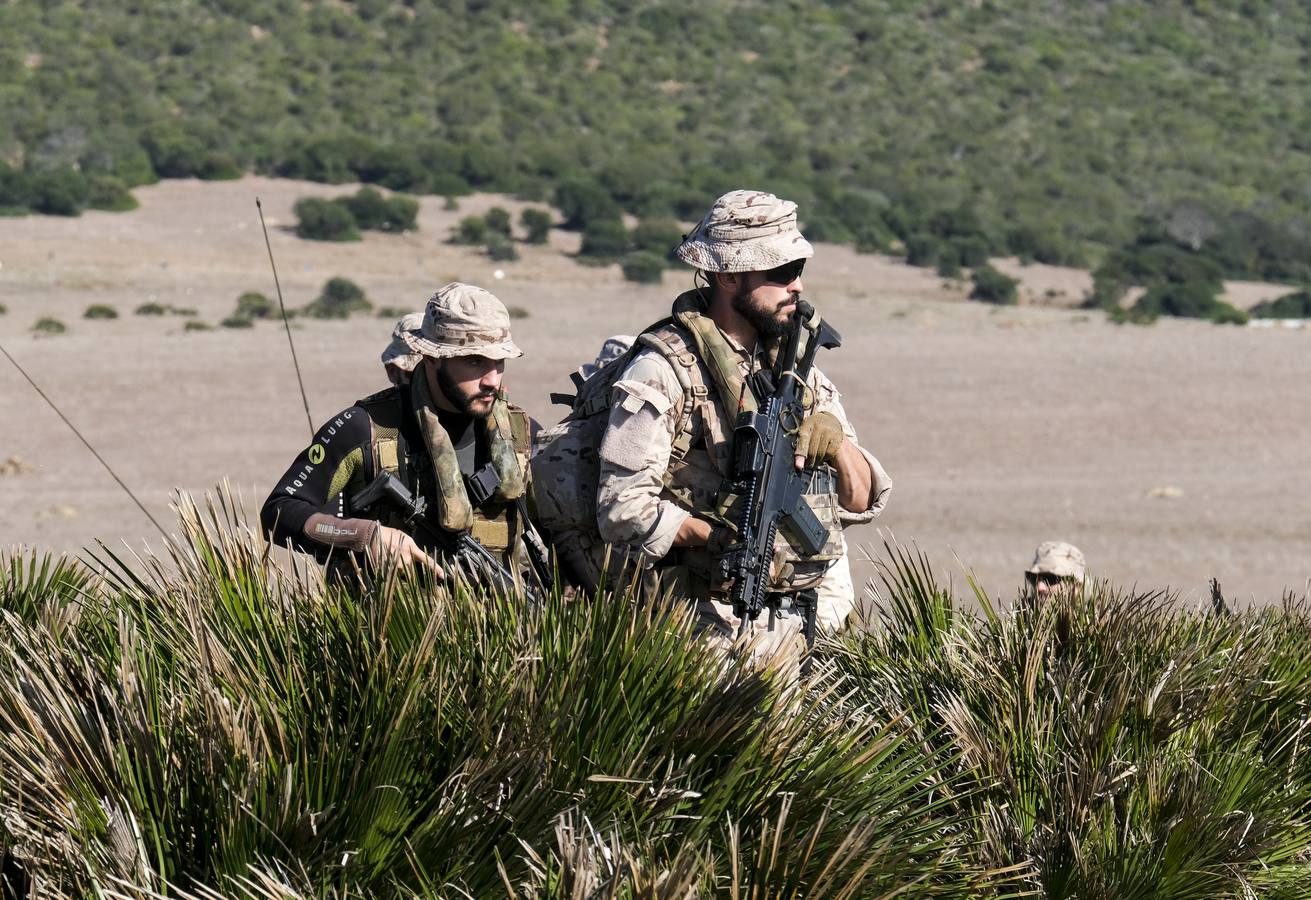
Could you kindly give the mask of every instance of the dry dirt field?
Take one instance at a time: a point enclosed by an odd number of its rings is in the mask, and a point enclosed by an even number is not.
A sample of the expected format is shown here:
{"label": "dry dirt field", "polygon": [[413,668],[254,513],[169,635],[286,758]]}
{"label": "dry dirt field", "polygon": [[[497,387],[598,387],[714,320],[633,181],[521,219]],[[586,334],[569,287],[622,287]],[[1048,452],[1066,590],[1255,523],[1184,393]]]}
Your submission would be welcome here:
{"label": "dry dirt field", "polygon": [[[824,245],[806,273],[807,294],[843,334],[846,345],[823,360],[862,436],[893,474],[896,486],[880,527],[901,542],[915,542],[962,589],[966,569],[993,595],[1009,601],[1038,541],[1060,537],[1083,547],[1095,573],[1127,585],[1177,588],[1189,602],[1203,601],[1212,575],[1239,601],[1270,602],[1287,589],[1306,591],[1311,565],[1311,330],[1235,328],[1185,321],[1121,328],[1070,308],[1090,283],[1086,273],[1008,265],[1024,277],[1027,305],[1000,310],[965,301],[965,288],[889,259]],[[149,300],[196,309],[199,319],[217,325],[246,289],[274,293],[254,199],[261,196],[288,305],[304,306],[334,274],[355,279],[378,306],[419,307],[434,288],[454,278],[481,284],[530,314],[514,330],[525,353],[507,372],[512,397],[542,420],[554,422],[563,412],[546,399],[608,334],[633,331],[660,317],[691,276],[669,271],[662,286],[630,286],[617,269],[582,267],[568,258],[577,236],[556,231],[550,247],[523,247],[521,261],[496,266],[476,251],[444,243],[457,218],[499,204],[516,212],[523,205],[503,198],[466,198],[455,213],[425,198],[417,234],[367,236],[357,245],[300,241],[289,231],[295,199],[354,190],[250,177],[231,183],[168,182],[136,192],[142,208],[132,213],[0,219],[0,339],[168,528],[172,491],[203,492],[225,478],[240,488],[252,510],[309,436],[284,333],[279,323],[261,322],[254,329],[183,332],[184,317],[137,317],[131,311]],[[94,541],[159,544],[151,525],[8,362],[0,362],[0,544],[74,551]],[[316,423],[385,383],[377,360],[393,321],[358,317],[348,322],[297,322],[293,331]],[[30,328],[43,315],[62,319],[69,333],[38,339]],[[879,556],[882,536],[872,527],[847,536]],[[117,321],[82,319],[93,302],[117,307]],[[1270,289],[1240,286],[1245,301]],[[857,579],[874,574],[862,561]]]}

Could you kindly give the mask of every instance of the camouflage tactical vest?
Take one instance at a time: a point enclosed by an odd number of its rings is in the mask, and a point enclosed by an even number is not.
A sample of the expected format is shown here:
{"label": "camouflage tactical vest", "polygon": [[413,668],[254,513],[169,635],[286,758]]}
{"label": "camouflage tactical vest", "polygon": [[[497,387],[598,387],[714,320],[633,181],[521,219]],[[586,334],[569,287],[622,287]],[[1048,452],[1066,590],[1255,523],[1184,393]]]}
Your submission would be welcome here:
{"label": "camouflage tactical vest", "polygon": [[[638,353],[649,348],[659,353],[671,366],[683,395],[661,497],[710,520],[735,525],[740,518],[740,499],[729,491],[725,479],[730,472],[733,430],[738,408],[755,408],[750,390],[743,392],[738,358],[705,311],[698,292],[686,292],[675,301],[672,317],[643,330],[630,352],[612,362],[581,384],[569,417],[541,434],[531,463],[537,513],[551,532],[581,545],[585,551],[600,544],[597,522],[600,459],[598,451],[608,420],[611,389]],[[786,528],[780,529],[775,552],[782,578],[775,586],[777,590],[798,590],[817,584],[831,563],[841,555],[839,509],[833,472],[825,465],[815,473],[806,500],[829,531],[829,540],[819,554],[803,557]],[[723,588],[709,582],[715,564],[708,551],[698,548],[676,548],[664,563],[688,569],[688,594],[701,597]]]}
{"label": "camouflage tactical vest", "polygon": [[[405,436],[402,427],[402,417],[408,414],[399,389],[392,387],[358,401],[356,405],[364,410],[370,423],[371,438],[368,449],[357,449],[351,456],[358,456],[353,466],[342,465],[334,479],[329,496],[336,493],[339,480],[348,497],[385,471],[394,474],[412,490],[428,497],[431,506],[439,490],[433,472],[449,473],[444,482],[460,483],[459,463],[453,450],[429,464],[420,441]],[[476,426],[484,429],[494,461],[499,456],[525,472],[531,447],[529,419],[527,413],[498,397],[488,420]],[[481,544],[494,552],[504,554],[517,546],[522,527],[513,498],[502,500],[494,497],[472,510],[471,535]],[[403,525],[398,516],[385,514],[377,517],[385,526],[398,527]]]}

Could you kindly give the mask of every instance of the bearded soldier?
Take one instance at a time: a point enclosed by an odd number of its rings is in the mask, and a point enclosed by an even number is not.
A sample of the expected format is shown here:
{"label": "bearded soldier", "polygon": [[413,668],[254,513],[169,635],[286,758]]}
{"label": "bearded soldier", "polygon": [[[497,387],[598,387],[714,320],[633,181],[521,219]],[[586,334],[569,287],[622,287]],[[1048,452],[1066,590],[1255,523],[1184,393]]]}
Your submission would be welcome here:
{"label": "bearded soldier", "polygon": [[1027,595],[1040,600],[1071,595],[1083,586],[1086,574],[1086,563],[1084,555],[1077,547],[1063,541],[1045,541],[1036,548],[1033,563],[1025,572]]}
{"label": "bearded soldier", "polygon": [[[525,412],[507,402],[501,389],[506,359],[523,355],[511,338],[509,313],[499,299],[482,288],[451,282],[430,298],[419,323],[401,321],[395,336],[410,354],[393,354],[390,361],[412,354],[413,376],[364,399],[330,419],[278,482],[261,509],[261,522],[274,541],[293,545],[318,557],[366,563],[386,558],[400,564],[423,566],[442,578],[440,563],[414,537],[421,526],[428,535],[469,535],[511,570],[519,566],[516,556],[525,525],[526,465],[533,425]],[[383,473],[391,473],[425,508],[420,520],[386,503],[355,509],[353,501]]]}
{"label": "bearded soldier", "polygon": [[[734,540],[734,522],[721,491],[731,467],[731,437],[739,409],[756,400],[751,376],[772,363],[802,290],[802,270],[815,251],[798,230],[795,204],[760,191],[737,190],[722,196],[675,252],[680,260],[698,269],[699,287],[676,298],[672,318],[641,335],[642,349],[631,356],[610,387],[607,424],[599,447],[597,518],[600,539],[659,572],[676,595],[694,598],[702,630],[723,644],[735,640],[739,623],[716,576],[716,558]],[[805,499],[829,532],[828,544],[817,555],[798,552],[782,529],[775,553],[773,592],[820,587],[820,619],[831,625],[851,607],[850,578],[826,592],[822,585],[831,565],[844,556],[841,527],[877,517],[886,504],[892,481],[876,458],[860,446],[834,385],[816,367],[807,378],[808,409],[797,433],[796,466],[813,472]],[[784,617],[772,643],[793,640],[800,626],[796,616]]]}

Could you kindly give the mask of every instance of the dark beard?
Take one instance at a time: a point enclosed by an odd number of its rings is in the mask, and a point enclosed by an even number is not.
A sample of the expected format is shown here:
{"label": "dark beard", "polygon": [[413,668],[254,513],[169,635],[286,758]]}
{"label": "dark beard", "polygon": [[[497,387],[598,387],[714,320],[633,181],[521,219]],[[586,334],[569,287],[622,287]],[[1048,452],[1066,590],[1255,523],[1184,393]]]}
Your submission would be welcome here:
{"label": "dark beard", "polygon": [[490,408],[485,411],[474,411],[471,406],[475,401],[494,398],[494,393],[481,393],[470,396],[462,392],[458,386],[447,374],[444,363],[438,366],[436,370],[436,377],[437,385],[441,392],[452,405],[462,414],[471,416],[478,419],[485,419],[492,413]]}
{"label": "dark beard", "polygon": [[732,308],[744,318],[756,331],[761,341],[766,344],[775,341],[786,333],[789,327],[788,319],[780,322],[770,315],[753,308],[750,304],[750,291],[740,288],[731,300]]}

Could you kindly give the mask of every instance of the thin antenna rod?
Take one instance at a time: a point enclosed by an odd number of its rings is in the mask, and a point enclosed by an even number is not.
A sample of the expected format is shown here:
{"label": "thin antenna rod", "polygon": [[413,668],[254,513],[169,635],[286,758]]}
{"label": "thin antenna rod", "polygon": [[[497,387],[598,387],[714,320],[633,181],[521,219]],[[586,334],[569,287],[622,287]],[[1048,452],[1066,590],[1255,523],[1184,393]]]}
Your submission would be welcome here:
{"label": "thin antenna rod", "polygon": [[4,347],[0,344],[0,350],[18,370],[38,394],[53,410],[87,448],[166,540],[170,537],[153,516],[104,459],[71,422]]}
{"label": "thin antenna rod", "polygon": [[257,195],[255,200],[272,270],[282,318],[290,349],[312,441],[315,433],[313,421],[310,412],[306,393],[290,329],[270,241],[262,210],[262,206]]}

